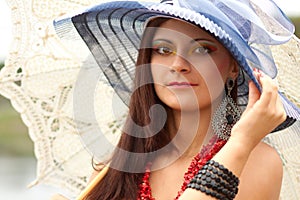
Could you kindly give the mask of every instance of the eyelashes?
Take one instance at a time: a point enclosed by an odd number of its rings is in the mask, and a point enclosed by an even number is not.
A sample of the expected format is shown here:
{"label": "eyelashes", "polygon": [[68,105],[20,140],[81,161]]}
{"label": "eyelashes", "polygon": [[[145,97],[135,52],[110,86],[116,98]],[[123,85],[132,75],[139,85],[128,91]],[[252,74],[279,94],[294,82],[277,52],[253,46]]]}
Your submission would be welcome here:
{"label": "eyelashes", "polygon": [[163,40],[155,40],[154,42],[153,40],[152,48],[152,52],[157,54],[165,56],[168,55],[176,54],[176,50],[175,49],[170,42],[167,42]]}
{"label": "eyelashes", "polygon": [[[206,41],[197,42],[199,41],[195,42],[198,44],[194,45],[191,45],[191,48],[188,48],[188,55],[193,55],[191,54],[200,55],[204,55],[209,54],[215,51],[217,51],[217,47],[214,43]],[[177,53],[176,48],[175,46],[169,43],[164,41],[157,40],[153,42],[152,47],[152,52],[159,55],[163,56],[174,55]]]}
{"label": "eyelashes", "polygon": [[190,54],[194,53],[203,54],[211,53],[217,50],[217,47],[215,45],[205,42],[200,42],[202,43],[198,43],[198,45],[190,50],[189,53]]}
{"label": "eyelashes", "polygon": [[156,53],[163,56],[171,55],[175,55],[176,53],[177,52],[168,47],[164,46],[160,46],[158,47],[152,47],[152,52]]}

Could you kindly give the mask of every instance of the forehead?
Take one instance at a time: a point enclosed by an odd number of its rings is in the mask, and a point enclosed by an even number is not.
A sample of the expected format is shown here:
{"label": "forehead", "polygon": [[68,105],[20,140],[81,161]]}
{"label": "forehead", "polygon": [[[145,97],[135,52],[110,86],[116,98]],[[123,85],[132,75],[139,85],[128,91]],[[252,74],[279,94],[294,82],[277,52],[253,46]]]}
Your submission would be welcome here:
{"label": "forehead", "polygon": [[164,37],[177,39],[181,38],[181,39],[185,38],[186,39],[194,39],[198,38],[203,39],[208,39],[212,41],[216,41],[217,43],[217,40],[207,32],[199,27],[190,23],[177,19],[169,19],[166,21],[159,25],[161,26],[155,28],[155,30],[154,39],[158,39],[160,37]]}

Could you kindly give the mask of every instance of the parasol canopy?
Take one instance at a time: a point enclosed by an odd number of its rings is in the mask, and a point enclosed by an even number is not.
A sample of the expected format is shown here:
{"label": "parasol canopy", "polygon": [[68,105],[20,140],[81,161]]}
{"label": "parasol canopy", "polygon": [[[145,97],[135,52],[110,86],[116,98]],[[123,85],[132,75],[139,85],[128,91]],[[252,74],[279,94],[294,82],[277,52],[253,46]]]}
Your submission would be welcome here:
{"label": "parasol canopy", "polygon": [[[9,99],[14,107],[20,114],[24,123],[28,128],[28,132],[34,144],[34,150],[37,161],[37,175],[31,186],[38,184],[47,184],[70,191],[72,197],[77,196],[85,187],[93,170],[92,163],[93,154],[102,154],[104,160],[109,153],[119,136],[118,132],[127,108],[121,106],[118,110],[111,110],[113,104],[120,101],[115,93],[102,78],[98,68],[81,69],[82,61],[78,55],[85,50],[77,49],[75,45],[71,48],[62,42],[55,33],[53,26],[53,20],[65,14],[100,2],[96,0],[6,0],[11,9],[13,29],[13,42],[3,68],[0,72],[0,94]],[[291,200],[300,198],[300,131],[300,123],[298,121],[288,129],[269,135],[265,141],[275,147],[281,156],[284,166],[284,177],[281,198]],[[288,43],[274,48],[272,50],[278,69],[277,81],[281,92],[300,108],[300,40],[294,36]],[[87,81],[84,90],[90,90],[96,95],[92,98],[84,98],[77,93],[76,85],[83,73],[88,73],[90,86]],[[81,110],[83,111],[91,105],[95,112],[101,114],[92,119],[79,109],[73,109],[79,105],[87,105]],[[104,136],[113,146],[99,147],[97,142]],[[86,99],[93,99],[93,102],[87,102]],[[96,134],[101,129],[102,134]],[[101,128],[98,124],[104,124]]]}

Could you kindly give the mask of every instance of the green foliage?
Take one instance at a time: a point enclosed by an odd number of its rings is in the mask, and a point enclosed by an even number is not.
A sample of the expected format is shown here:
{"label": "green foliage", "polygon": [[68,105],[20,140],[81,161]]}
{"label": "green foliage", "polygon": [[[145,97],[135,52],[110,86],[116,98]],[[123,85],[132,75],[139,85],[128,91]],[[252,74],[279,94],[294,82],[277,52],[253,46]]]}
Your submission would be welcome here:
{"label": "green foliage", "polygon": [[294,24],[296,28],[295,33],[297,36],[298,37],[300,38],[300,17],[292,17],[290,18],[293,23]]}
{"label": "green foliage", "polygon": [[0,155],[21,156],[33,156],[33,143],[29,137],[27,128],[22,121],[20,117],[20,114],[15,111],[11,105],[8,100],[0,96]]}
{"label": "green foliage", "polygon": [[0,61],[0,71],[4,66],[4,62],[2,61]]}

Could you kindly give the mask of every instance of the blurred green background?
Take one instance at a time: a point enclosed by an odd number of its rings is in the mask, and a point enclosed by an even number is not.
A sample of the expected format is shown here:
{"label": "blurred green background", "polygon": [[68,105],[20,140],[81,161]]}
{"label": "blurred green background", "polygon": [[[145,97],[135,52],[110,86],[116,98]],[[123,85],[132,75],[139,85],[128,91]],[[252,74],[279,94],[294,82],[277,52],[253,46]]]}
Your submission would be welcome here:
{"label": "blurred green background", "polygon": [[[22,121],[20,115],[15,111],[11,105],[9,100],[0,95],[0,156],[14,156],[18,157],[23,156],[30,156],[30,157],[34,156],[33,149],[33,143],[29,137],[27,128]],[[296,27],[296,35],[300,38],[300,17],[295,18],[291,18]],[[4,65],[4,61],[0,61],[0,70]]]}
{"label": "blurred green background", "polygon": [[[296,28],[295,33],[300,39],[300,17],[294,17],[296,18],[291,18],[291,19],[295,26]],[[299,11],[300,13],[300,10]]]}
{"label": "blurred green background", "polygon": [[[9,100],[0,95],[0,156],[26,157],[30,156],[30,157],[34,156],[33,149],[33,143],[30,138],[28,132],[27,128],[22,121],[19,113],[15,111],[11,104]],[[4,65],[4,61],[0,61],[0,70]]]}

